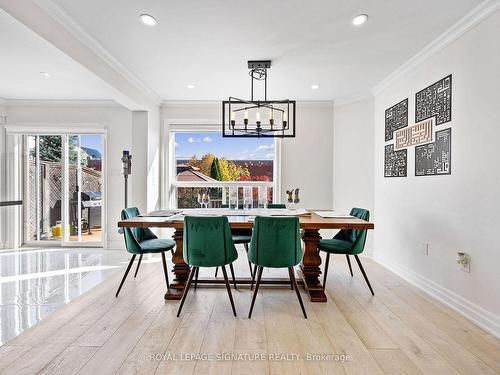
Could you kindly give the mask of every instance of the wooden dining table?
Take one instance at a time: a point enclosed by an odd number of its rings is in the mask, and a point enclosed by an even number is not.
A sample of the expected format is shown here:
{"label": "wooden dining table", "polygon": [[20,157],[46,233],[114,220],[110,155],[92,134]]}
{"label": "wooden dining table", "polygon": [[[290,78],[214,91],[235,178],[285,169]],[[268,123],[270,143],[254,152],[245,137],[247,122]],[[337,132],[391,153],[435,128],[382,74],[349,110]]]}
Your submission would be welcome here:
{"label": "wooden dining table", "polygon": [[[303,285],[309,297],[312,302],[326,302],[327,298],[319,279],[321,272],[320,266],[322,262],[318,248],[318,244],[321,238],[319,231],[323,229],[339,230],[344,229],[364,229],[369,230],[374,229],[374,224],[354,217],[345,217],[325,218],[310,211],[305,215],[299,216],[302,239],[304,243],[302,260],[298,268],[299,284]],[[182,217],[152,217],[147,215],[119,221],[117,227],[142,228],[174,228],[173,240],[177,243],[172,257],[173,267],[173,273],[175,277],[165,295],[165,300],[180,300],[190,272],[190,267],[183,259],[183,229],[184,223]],[[227,215],[231,229],[252,229],[254,221],[251,216],[241,215]],[[261,284],[289,285],[290,280],[281,278],[262,278]],[[222,278],[199,278],[198,284],[220,284],[225,282]],[[250,285],[251,277],[236,277],[236,283]]]}

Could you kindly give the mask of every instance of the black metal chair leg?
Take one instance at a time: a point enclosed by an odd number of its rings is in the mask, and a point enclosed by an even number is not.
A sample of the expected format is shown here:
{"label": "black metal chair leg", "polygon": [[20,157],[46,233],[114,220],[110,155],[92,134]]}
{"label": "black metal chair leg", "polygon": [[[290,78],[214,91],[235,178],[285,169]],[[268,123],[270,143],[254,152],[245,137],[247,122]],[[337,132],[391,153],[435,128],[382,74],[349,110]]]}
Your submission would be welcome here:
{"label": "black metal chair leg", "polygon": [[218,273],[218,271],[219,267],[216,267],[215,276],[213,277],[217,277]]}
{"label": "black metal chair leg", "polygon": [[224,278],[227,290],[232,308],[234,316],[236,317],[237,316],[233,299],[232,294],[230,289],[230,285],[228,279],[226,271],[225,266],[222,266],[222,271]]}
{"label": "black metal chair leg", "polygon": [[372,295],[374,296],[374,293],[370,283],[365,272],[360,260],[358,256],[356,255],[354,255],[360,269],[368,286],[370,290]]}
{"label": "black metal chair leg", "polygon": [[288,267],[290,279],[292,283],[292,285],[293,285],[303,313],[305,319],[307,319],[307,316],[303,303],[296,281],[293,267]]}
{"label": "black metal chair leg", "polygon": [[142,253],[139,257],[138,263],[136,269],[134,276],[135,279],[136,277],[138,272],[143,256],[143,255]]}
{"label": "black metal chair leg", "polygon": [[190,287],[192,280],[197,268],[193,266],[191,269],[189,277],[184,289],[180,305],[177,313],[177,317],[179,317],[183,306]]}
{"label": "black metal chair leg", "polygon": [[[250,261],[248,259],[248,263],[250,271],[251,276],[254,277],[252,266]],[[248,257],[248,244],[246,243],[242,244],[244,245],[245,250],[247,254]]]}
{"label": "black metal chair leg", "polygon": [[133,255],[128,265],[124,275],[117,291],[115,295],[115,297],[118,297],[120,291],[128,274],[135,259],[136,255],[137,254],[133,254]]}
{"label": "black metal chair leg", "polygon": [[353,273],[351,265],[350,259],[348,254],[346,254],[346,256],[350,272],[351,276],[352,277],[353,277]]}
{"label": "black metal chair leg", "polygon": [[260,284],[262,274],[263,270],[263,266],[258,267],[258,272],[257,269],[257,265],[254,269],[254,276],[256,272],[257,274],[257,279],[255,289],[253,295],[251,304],[248,317],[250,319],[252,314],[255,301],[258,291]]}
{"label": "black metal chair leg", "polygon": [[325,264],[324,274],[323,283],[323,289],[324,291],[326,287],[326,283],[328,271],[330,257],[330,253],[327,253]]}
{"label": "black metal chair leg", "polygon": [[236,283],[234,270],[233,265],[231,262],[229,265],[231,274],[232,276],[233,283],[235,288],[236,291],[237,289],[237,285]]}
{"label": "black metal chair leg", "polygon": [[165,253],[163,252],[161,253],[162,259],[162,263],[165,279],[167,287],[167,291],[169,288],[169,284],[168,271],[166,261]]}
{"label": "black metal chair leg", "polygon": [[198,267],[195,274],[194,288],[196,291],[197,287],[197,283],[199,274],[199,267]]}
{"label": "black metal chair leg", "polygon": [[257,272],[257,265],[255,265],[253,270],[251,284],[251,290],[253,290],[253,287],[255,279]]}

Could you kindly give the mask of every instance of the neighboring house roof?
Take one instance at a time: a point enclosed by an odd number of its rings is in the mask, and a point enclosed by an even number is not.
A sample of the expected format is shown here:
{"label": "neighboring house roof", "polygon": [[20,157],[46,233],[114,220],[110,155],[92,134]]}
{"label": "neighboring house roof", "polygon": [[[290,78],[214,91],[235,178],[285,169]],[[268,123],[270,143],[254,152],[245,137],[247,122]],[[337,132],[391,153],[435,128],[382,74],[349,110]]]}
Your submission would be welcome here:
{"label": "neighboring house roof", "polygon": [[101,153],[97,150],[91,148],[85,147],[80,147],[85,153],[93,159],[98,159],[99,161],[102,157]]}
{"label": "neighboring house roof", "polygon": [[177,181],[218,181],[214,179],[200,172],[199,173],[199,168],[194,167],[184,164],[178,164],[177,167]]}

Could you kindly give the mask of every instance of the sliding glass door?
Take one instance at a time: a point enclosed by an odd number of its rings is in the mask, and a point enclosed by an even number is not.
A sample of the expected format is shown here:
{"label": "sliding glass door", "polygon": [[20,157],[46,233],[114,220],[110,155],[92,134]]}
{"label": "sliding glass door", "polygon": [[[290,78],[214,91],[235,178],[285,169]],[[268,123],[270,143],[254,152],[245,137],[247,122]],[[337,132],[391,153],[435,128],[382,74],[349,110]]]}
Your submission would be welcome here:
{"label": "sliding glass door", "polygon": [[66,245],[84,245],[101,246],[103,242],[103,185],[104,138],[102,134],[65,134],[61,135],[25,135],[25,211],[24,242],[28,244],[55,243]]}
{"label": "sliding glass door", "polygon": [[101,135],[91,134],[93,135],[68,135],[66,158],[67,172],[67,187],[68,229],[65,238],[66,244],[91,243],[97,244],[102,242],[103,174],[103,140]]}

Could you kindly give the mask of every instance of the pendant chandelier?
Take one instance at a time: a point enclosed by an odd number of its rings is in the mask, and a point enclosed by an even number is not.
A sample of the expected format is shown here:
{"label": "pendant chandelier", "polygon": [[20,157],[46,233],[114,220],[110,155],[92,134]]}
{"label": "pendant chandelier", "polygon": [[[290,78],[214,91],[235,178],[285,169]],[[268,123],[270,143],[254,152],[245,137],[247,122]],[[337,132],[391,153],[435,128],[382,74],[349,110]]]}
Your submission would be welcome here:
{"label": "pendant chandelier", "polygon": [[[227,100],[222,102],[222,137],[252,137],[256,138],[273,137],[288,138],[295,137],[296,101],[287,99],[281,100],[267,100],[267,82],[268,70],[271,66],[271,60],[264,60],[260,61],[248,61],[248,66],[251,84],[251,100],[244,100],[232,97]],[[255,87],[259,82],[264,84],[264,100],[254,100],[254,91]]]}

